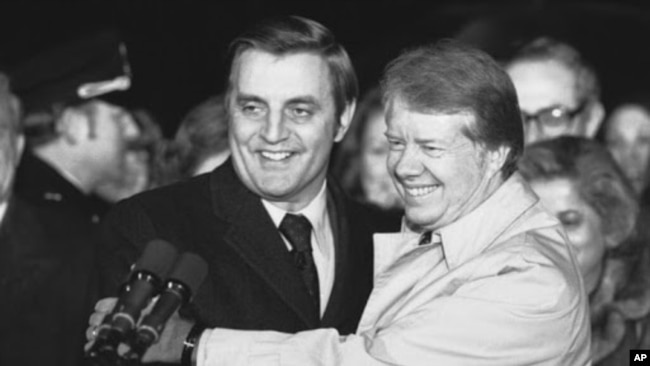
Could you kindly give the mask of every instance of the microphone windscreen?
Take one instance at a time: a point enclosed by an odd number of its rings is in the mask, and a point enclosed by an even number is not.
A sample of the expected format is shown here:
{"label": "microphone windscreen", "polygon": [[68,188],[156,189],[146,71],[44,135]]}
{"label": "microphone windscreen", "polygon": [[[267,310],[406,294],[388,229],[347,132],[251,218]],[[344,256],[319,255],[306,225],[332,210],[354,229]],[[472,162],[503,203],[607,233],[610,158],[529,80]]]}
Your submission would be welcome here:
{"label": "microphone windscreen", "polygon": [[133,272],[144,270],[151,272],[155,275],[162,279],[168,274],[175,262],[178,252],[176,248],[173,245],[166,241],[161,239],[153,239],[148,243],[140,257],[135,264]]}
{"label": "microphone windscreen", "polygon": [[169,277],[169,280],[178,281],[189,287],[192,295],[196,293],[199,287],[207,275],[208,269],[207,263],[199,256],[193,253],[186,252],[180,256]]}

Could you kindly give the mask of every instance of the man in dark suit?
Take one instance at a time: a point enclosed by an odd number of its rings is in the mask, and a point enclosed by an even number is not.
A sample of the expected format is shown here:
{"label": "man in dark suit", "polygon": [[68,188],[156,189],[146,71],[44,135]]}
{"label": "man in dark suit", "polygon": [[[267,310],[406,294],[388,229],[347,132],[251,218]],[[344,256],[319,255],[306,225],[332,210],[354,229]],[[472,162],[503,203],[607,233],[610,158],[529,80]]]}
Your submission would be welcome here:
{"label": "man in dark suit", "polygon": [[[142,194],[117,205],[107,217],[104,267],[108,275],[106,295],[115,296],[116,289],[145,243],[154,238],[165,239],[184,250],[196,252],[209,263],[209,275],[194,298],[194,319],[207,325],[244,329],[263,329],[293,332],[321,327],[335,327],[343,334],[354,333],[372,286],[373,263],[372,238],[373,232],[396,230],[399,224],[348,200],[335,182],[326,176],[332,144],[341,140],[347,130],[354,112],[357,89],[356,77],[346,52],[334,39],[329,30],[314,21],[294,16],[264,22],[234,40],[231,45],[232,59],[226,99],[229,118],[229,140],[232,158],[212,172],[185,182]],[[295,222],[307,222],[308,253],[304,255],[293,233],[302,229]],[[111,309],[114,299],[98,302],[92,324],[102,312]],[[177,332],[183,338],[190,326]]]}

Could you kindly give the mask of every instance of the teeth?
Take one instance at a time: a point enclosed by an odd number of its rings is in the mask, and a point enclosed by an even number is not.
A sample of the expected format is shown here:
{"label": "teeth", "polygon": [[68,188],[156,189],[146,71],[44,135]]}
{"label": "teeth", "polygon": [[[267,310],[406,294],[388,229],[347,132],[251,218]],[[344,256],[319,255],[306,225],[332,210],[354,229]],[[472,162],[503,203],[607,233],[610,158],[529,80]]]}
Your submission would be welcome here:
{"label": "teeth", "polygon": [[264,151],[260,154],[264,157],[271,160],[278,161],[288,158],[291,154],[292,153],[286,152],[270,152]]}
{"label": "teeth", "polygon": [[420,197],[418,196],[423,196],[432,192],[439,186],[437,185],[433,185],[431,186],[412,188],[406,188],[406,192],[411,196]]}

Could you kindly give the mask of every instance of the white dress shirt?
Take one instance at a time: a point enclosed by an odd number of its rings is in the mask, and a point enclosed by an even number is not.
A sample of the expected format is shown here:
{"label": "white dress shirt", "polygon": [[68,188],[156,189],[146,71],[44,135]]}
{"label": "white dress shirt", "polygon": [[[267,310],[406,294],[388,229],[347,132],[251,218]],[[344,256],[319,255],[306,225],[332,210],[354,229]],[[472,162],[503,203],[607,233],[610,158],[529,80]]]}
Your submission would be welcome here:
{"label": "white dress shirt", "polygon": [[[310,222],[313,228],[311,238],[313,259],[318,273],[320,296],[320,315],[323,316],[333,287],[335,272],[335,248],[332,230],[327,209],[327,194],[326,183],[324,182],[317,196],[303,209],[297,212],[291,212],[289,213],[305,216]],[[269,214],[276,227],[279,227],[284,217],[288,212],[275,206],[272,202],[262,199],[262,203]],[[286,238],[282,236],[288,251],[292,250],[292,246]]]}
{"label": "white dress shirt", "polygon": [[590,364],[590,326],[587,299],[574,255],[557,220],[543,208],[521,176],[515,174],[475,210],[437,232],[438,241],[421,246],[419,234],[408,232],[375,235],[375,275],[374,286],[356,333],[342,338],[334,329],[321,329],[289,334],[272,331],[206,330],[201,337],[197,353],[197,366],[236,365],[321,365],[325,366],[388,365],[550,365],[582,366]]}

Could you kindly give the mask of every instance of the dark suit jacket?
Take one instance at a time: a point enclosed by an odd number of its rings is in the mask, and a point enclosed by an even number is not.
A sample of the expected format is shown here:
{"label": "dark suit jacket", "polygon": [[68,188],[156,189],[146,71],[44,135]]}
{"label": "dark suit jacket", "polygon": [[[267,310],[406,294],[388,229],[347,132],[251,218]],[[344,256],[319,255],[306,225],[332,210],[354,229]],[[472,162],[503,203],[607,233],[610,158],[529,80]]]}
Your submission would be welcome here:
{"label": "dark suit jacket", "polygon": [[51,366],[72,366],[81,364],[88,318],[97,297],[95,291],[97,283],[94,273],[94,247],[87,241],[88,233],[76,226],[57,210],[34,206],[15,197],[10,202],[5,216],[0,225],[0,365]]}
{"label": "dark suit jacket", "polygon": [[[7,348],[1,354],[22,357],[22,362],[13,361],[5,364],[18,365],[56,365],[73,366],[81,364],[88,318],[98,297],[97,267],[95,261],[96,248],[99,240],[100,220],[109,207],[107,203],[94,196],[84,194],[52,167],[29,151],[25,151],[16,172],[14,187],[14,199],[3,225],[4,235],[0,244],[4,253],[11,253],[4,257],[4,279],[13,292],[6,305],[13,309],[5,319],[10,322],[0,340]],[[15,281],[19,281],[21,285],[17,286]]]}
{"label": "dark suit jacket", "polygon": [[335,327],[343,334],[354,333],[372,287],[373,264],[372,233],[379,231],[395,231],[400,223],[396,220],[385,219],[383,215],[347,200],[332,180],[328,180],[328,208],[335,237],[336,264],[334,285],[322,321],[317,318],[313,303],[281,237],[258,197],[246,188],[235,174],[232,163],[229,161],[215,171],[184,182],[145,193],[118,204],[106,218],[105,253],[101,255],[107,285],[105,295],[115,296],[120,282],[126,278],[128,269],[147,242],[154,238],[161,238],[179,247],[181,251],[193,251],[205,259],[209,265],[209,275],[194,298],[194,315],[211,327],[270,330],[293,332],[321,327]]}

